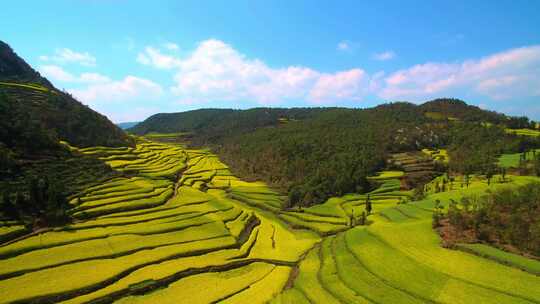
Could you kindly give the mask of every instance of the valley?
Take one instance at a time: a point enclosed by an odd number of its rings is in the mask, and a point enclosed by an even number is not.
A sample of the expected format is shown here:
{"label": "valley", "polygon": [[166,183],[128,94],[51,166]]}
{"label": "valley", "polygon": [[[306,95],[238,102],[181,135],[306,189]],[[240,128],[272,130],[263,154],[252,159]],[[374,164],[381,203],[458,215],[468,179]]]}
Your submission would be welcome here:
{"label": "valley", "polygon": [[[467,251],[442,248],[440,238],[431,226],[436,200],[446,207],[450,201],[472,193],[483,193],[488,187],[485,177],[474,176],[468,188],[428,194],[421,201],[412,201],[412,191],[401,190],[399,179],[404,172],[383,172],[371,178],[379,187],[367,194],[351,194],[332,198],[322,204],[304,208],[284,208],[284,198],[261,182],[246,182],[234,176],[226,165],[208,150],[193,150],[179,143],[159,142],[139,137],[136,147],[116,148],[93,147],[80,149],[70,145],[72,152],[93,155],[124,175],[87,188],[70,199],[70,212],[75,221],[70,225],[11,240],[0,247],[0,303],[203,303],[216,302],[235,303],[256,302],[287,303],[539,303],[540,262],[523,258],[494,248],[464,245]],[[509,176],[510,184],[491,184],[490,188],[511,187],[540,180],[534,177]],[[374,208],[365,225],[360,225],[358,217],[364,210],[368,194]],[[4,237],[18,228],[5,221],[1,229]]]}

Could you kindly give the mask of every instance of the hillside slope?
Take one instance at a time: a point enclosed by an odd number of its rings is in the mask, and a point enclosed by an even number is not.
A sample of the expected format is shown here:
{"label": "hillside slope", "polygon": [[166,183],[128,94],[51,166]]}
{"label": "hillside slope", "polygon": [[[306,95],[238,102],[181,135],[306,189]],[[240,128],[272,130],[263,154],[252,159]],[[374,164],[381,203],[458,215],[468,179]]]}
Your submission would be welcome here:
{"label": "hillside slope", "polygon": [[[161,113],[153,115],[137,125],[129,129],[130,132],[141,135],[153,132],[160,133],[190,132],[195,133],[199,137],[205,137],[211,141],[226,136],[230,136],[256,130],[262,127],[283,125],[288,122],[316,118],[319,114],[340,109],[338,108],[254,108],[245,110],[221,109],[203,109],[174,113]],[[470,105],[460,99],[441,98],[425,102],[420,105],[404,102],[397,102],[390,105],[386,104],[369,109],[345,109],[353,113],[369,112],[374,113],[383,112],[390,108],[398,108],[406,112],[406,115],[412,114],[425,117],[429,120],[437,122],[443,120],[475,122],[487,122],[493,124],[509,124],[514,119],[519,118],[509,117],[500,113],[484,110],[476,106]],[[219,133],[215,136],[208,136]]]}
{"label": "hillside slope", "polygon": [[[0,40],[0,88],[1,102],[0,113],[3,117],[0,128],[6,129],[22,120],[32,121],[40,128],[50,132],[51,136],[78,146],[121,146],[129,143],[127,135],[104,116],[94,111],[81,103],[68,94],[58,90],[46,79],[33,69],[5,43]],[[22,129],[9,131],[9,138],[1,137],[0,141],[4,142],[16,136],[15,132],[28,133],[22,125]]]}
{"label": "hillside slope", "polygon": [[[78,191],[89,184],[116,174],[111,168],[99,160],[71,153],[60,141],[66,141],[73,145],[81,147],[96,146],[125,146],[132,145],[130,137],[105,117],[84,105],[68,94],[57,89],[22,59],[5,43],[0,41],[0,196],[13,198],[20,194],[19,200],[30,197],[28,189],[33,182],[40,181],[43,185],[45,179],[52,181],[58,186],[58,191],[65,195]],[[44,209],[42,205],[38,211],[33,210],[25,213],[39,214]]]}
{"label": "hillside slope", "polygon": [[197,142],[212,143],[217,142],[227,137],[254,131],[260,128],[282,125],[292,121],[308,119],[316,116],[317,114],[331,110],[332,108],[255,108],[246,110],[220,109],[204,109],[175,113],[164,113],[156,114],[150,117],[129,130],[129,131],[139,135],[143,135],[151,132],[164,133],[187,132],[197,134]]}

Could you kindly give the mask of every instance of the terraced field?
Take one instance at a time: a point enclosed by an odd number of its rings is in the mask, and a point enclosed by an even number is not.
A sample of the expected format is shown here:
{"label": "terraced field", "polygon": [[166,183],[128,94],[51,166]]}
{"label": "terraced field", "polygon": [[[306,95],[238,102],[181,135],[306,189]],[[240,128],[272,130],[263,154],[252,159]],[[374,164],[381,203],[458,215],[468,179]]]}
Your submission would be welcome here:
{"label": "terraced field", "polygon": [[525,154],[521,153],[517,153],[505,154],[501,155],[498,160],[498,164],[500,167],[509,168],[518,168],[520,164],[520,158],[521,160],[524,154],[525,158],[526,161],[530,161],[534,160],[537,154],[540,155],[540,149],[536,149],[536,150],[525,153]]}
{"label": "terraced field", "polygon": [[436,166],[437,162],[448,162],[448,156],[445,150],[433,150],[425,149],[421,152],[394,153],[389,161],[392,165],[402,169],[404,172],[403,182],[409,188],[413,188],[420,184],[428,182],[441,173],[437,171]]}
{"label": "terraced field", "polygon": [[[475,178],[469,188],[428,195],[424,201],[410,203],[412,192],[401,190],[402,171],[385,171],[369,179],[379,187],[368,194],[350,194],[329,200],[324,204],[302,209],[284,209],[284,197],[260,183],[241,181],[216,156],[205,150],[191,150],[177,144],[157,142],[141,139],[136,148],[103,148],[71,149],[102,159],[123,175],[89,187],[71,199],[71,213],[78,221],[69,226],[26,236],[0,246],[0,303],[352,303],[540,303],[540,278],[537,273],[540,262],[510,255],[495,249],[469,245],[465,252],[441,248],[439,237],[431,228],[431,217],[436,199],[447,205],[449,200],[469,193],[486,191],[487,183]],[[373,207],[367,226],[353,225],[365,207],[368,195]],[[21,228],[11,223],[2,223],[1,236]],[[510,186],[529,182],[535,178],[511,176]]]}
{"label": "terraced field", "polygon": [[529,136],[536,137],[540,136],[540,131],[536,130],[528,129],[506,129],[507,134],[508,133],[517,135],[522,136]]}
{"label": "terraced field", "polygon": [[[449,250],[441,247],[439,237],[431,229],[431,212],[437,199],[447,205],[450,198],[455,198],[464,194],[485,191],[488,185],[478,179],[466,190],[459,190],[431,195],[423,201],[385,208],[372,216],[373,223],[368,226],[359,226],[325,239],[318,246],[314,247],[300,265],[301,274],[294,284],[312,291],[310,302],[319,303],[484,303],[538,303],[540,299],[540,278],[534,274],[540,262],[509,254],[485,245],[463,245],[483,253],[484,258],[461,251]],[[515,184],[524,183],[533,178],[523,177],[512,177]]]}
{"label": "terraced field", "polygon": [[[71,213],[78,220],[72,225],[19,239],[0,247],[0,303],[29,303],[146,302],[181,301],[172,295],[190,288],[194,291],[182,297],[186,303],[220,301],[242,303],[247,298],[269,301],[285,287],[292,269],[304,253],[319,239],[314,232],[291,230],[272,213],[252,206],[251,200],[235,200],[234,195],[250,198],[273,197],[275,202],[281,204],[280,197],[262,184],[244,182],[232,176],[227,167],[208,151],[188,150],[178,145],[141,140],[137,147],[115,149],[99,147],[73,150],[100,158],[125,175],[88,188],[70,201],[73,206]],[[18,230],[18,226],[2,227],[2,235]]]}
{"label": "terraced field", "polygon": [[446,149],[422,149],[422,152],[427,155],[428,155],[436,161],[441,161],[439,162],[447,163],[449,162],[449,158],[448,153]]}

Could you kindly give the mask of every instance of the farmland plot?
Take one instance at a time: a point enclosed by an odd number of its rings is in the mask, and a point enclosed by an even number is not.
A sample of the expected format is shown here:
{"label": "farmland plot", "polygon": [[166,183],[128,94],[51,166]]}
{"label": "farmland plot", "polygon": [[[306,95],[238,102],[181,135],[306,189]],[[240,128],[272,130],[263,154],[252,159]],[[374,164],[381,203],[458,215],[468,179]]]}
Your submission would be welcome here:
{"label": "farmland plot", "polygon": [[[234,176],[225,164],[208,150],[190,150],[173,143],[153,142],[143,138],[135,148],[102,148],[71,149],[102,159],[122,175],[88,187],[70,200],[72,216],[77,220],[68,226],[21,238],[0,246],[0,303],[318,303],[540,303],[538,262],[518,256],[512,256],[485,246],[465,245],[467,252],[441,248],[439,236],[431,229],[431,218],[436,199],[446,207],[450,200],[472,193],[482,193],[489,186],[479,178],[472,178],[470,186],[440,193],[431,193],[422,201],[412,202],[412,191],[402,190],[400,180],[406,173],[399,171],[384,171],[369,179],[377,188],[366,194],[348,194],[330,199],[323,204],[304,208],[285,209],[285,197],[260,182],[246,182]],[[0,236],[25,232],[22,227],[6,222],[0,226]],[[365,209],[368,199],[373,207],[365,225],[358,225],[359,217]],[[508,186],[528,183],[536,178],[510,176]],[[402,156],[401,162],[409,161],[408,156]]]}

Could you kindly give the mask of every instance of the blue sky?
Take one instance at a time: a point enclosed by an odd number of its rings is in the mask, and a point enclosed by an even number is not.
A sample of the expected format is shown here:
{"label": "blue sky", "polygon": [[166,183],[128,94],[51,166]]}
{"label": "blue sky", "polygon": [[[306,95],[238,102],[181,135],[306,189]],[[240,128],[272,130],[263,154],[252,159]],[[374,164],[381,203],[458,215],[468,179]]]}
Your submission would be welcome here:
{"label": "blue sky", "polygon": [[16,52],[60,88],[69,91],[83,102],[117,122],[139,120],[157,112],[175,112],[204,107],[246,108],[260,106],[332,106],[369,107],[383,102],[403,100],[419,103],[437,97],[456,97],[485,108],[540,120],[540,1],[398,1],[197,1],[72,1],[15,1],[3,4],[0,13],[0,39],[11,45]]}

